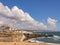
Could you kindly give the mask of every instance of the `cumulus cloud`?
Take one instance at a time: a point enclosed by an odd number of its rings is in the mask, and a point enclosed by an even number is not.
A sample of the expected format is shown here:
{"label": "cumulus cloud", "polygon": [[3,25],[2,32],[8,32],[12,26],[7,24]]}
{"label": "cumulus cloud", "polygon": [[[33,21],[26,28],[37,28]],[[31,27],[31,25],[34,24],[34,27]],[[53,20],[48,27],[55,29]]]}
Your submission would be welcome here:
{"label": "cumulus cloud", "polygon": [[[22,9],[19,9],[17,6],[12,7],[12,9],[9,8],[9,7],[2,4],[2,3],[0,3],[0,16],[1,17],[0,20],[2,20],[3,21],[3,24],[11,25],[10,24],[13,25],[14,24],[14,25],[18,25],[24,28],[26,27],[26,28],[34,28],[36,24],[36,21],[29,14],[25,12]],[[24,27],[24,26],[26,26]]]}
{"label": "cumulus cloud", "polygon": [[43,23],[41,22],[38,24],[41,29],[43,30],[47,30],[47,26]]}
{"label": "cumulus cloud", "polygon": [[47,19],[47,20],[49,28],[51,29],[55,29],[56,27],[57,20],[50,18]]}
{"label": "cumulus cloud", "polygon": [[21,9],[20,9],[16,6],[12,7],[12,9],[11,9],[7,6],[6,6],[1,3],[0,4],[0,25],[3,24],[4,24],[17,27],[27,29],[39,29],[46,30],[51,28],[52,29],[56,27],[56,22],[58,22],[54,19],[50,18],[47,19],[48,26],[41,22],[42,23],[40,23],[32,18],[29,13],[25,12]]}

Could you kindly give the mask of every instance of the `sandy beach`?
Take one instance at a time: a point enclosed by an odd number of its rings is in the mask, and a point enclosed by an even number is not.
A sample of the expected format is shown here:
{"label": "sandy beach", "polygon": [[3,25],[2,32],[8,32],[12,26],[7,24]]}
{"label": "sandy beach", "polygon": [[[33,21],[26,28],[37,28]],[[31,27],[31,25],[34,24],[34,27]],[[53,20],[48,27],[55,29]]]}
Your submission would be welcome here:
{"label": "sandy beach", "polygon": [[41,43],[36,43],[24,42],[0,42],[0,45],[60,45],[58,44],[53,44]]}

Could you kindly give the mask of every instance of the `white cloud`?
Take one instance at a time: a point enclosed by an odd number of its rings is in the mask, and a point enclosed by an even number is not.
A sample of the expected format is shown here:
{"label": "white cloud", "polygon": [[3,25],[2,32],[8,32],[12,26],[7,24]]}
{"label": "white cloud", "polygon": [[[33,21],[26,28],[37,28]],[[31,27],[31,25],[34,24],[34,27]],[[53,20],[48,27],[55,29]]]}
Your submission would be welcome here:
{"label": "white cloud", "polygon": [[[21,25],[20,23],[19,25],[23,26],[22,25],[23,25],[24,28],[24,26],[29,28],[33,27],[32,28],[35,26],[36,22],[29,14],[25,12],[21,9],[20,9],[16,6],[14,6],[11,10],[8,6],[4,6],[1,2],[0,4],[0,17],[2,18],[0,18],[4,23],[5,24],[10,25],[11,23],[16,25],[17,24],[18,25],[18,23],[16,22],[22,23],[20,22],[24,22],[23,24]],[[28,25],[28,26],[27,27],[27,25]]]}
{"label": "white cloud", "polygon": [[47,26],[43,23],[42,22],[38,24],[41,29],[46,30],[47,30]]}
{"label": "white cloud", "polygon": [[[41,22],[42,23],[40,23],[32,18],[29,13],[25,12],[21,9],[20,9],[16,6],[12,7],[12,9],[11,9],[7,6],[6,6],[1,3],[0,4],[0,24],[3,24],[1,23],[8,25],[12,26],[11,25],[13,26],[16,25],[16,27],[27,29],[41,29],[46,30],[51,28],[52,29],[56,27],[56,23],[57,21],[55,19],[49,18],[48,17],[47,21],[49,25],[48,26]],[[1,22],[1,20],[2,20],[2,21]]]}
{"label": "white cloud", "polygon": [[48,18],[47,21],[48,25],[50,29],[55,29],[56,27],[57,20],[50,18]]}
{"label": "white cloud", "polygon": [[3,21],[0,21],[0,24],[3,24]]}

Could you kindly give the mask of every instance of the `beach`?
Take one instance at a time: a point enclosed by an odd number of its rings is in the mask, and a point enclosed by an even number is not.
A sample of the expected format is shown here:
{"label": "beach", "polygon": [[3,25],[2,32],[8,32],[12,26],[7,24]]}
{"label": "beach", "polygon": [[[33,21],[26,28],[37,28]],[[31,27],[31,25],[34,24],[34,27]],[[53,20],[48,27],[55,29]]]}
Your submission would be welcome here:
{"label": "beach", "polygon": [[0,42],[0,45],[60,45],[58,44],[53,44],[41,43],[36,43],[24,42]]}

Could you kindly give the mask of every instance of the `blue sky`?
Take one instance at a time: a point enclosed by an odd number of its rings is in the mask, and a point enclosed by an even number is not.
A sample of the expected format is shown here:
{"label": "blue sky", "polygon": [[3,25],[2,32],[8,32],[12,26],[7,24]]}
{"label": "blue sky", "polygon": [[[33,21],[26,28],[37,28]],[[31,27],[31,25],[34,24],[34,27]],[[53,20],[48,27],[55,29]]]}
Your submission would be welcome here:
{"label": "blue sky", "polygon": [[0,0],[0,2],[1,2],[5,5],[6,5],[10,8],[11,8],[16,5],[16,6],[24,11],[29,13],[34,19],[40,22],[41,22],[41,21],[45,23],[45,19],[46,21],[48,17],[55,19],[58,21],[58,25],[60,26],[60,0]]}

